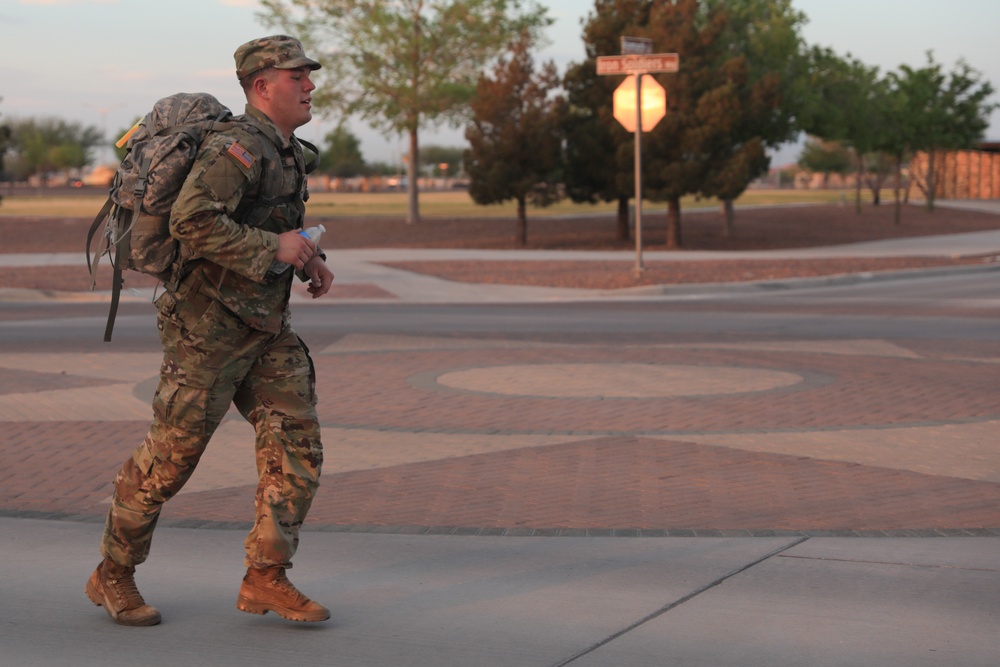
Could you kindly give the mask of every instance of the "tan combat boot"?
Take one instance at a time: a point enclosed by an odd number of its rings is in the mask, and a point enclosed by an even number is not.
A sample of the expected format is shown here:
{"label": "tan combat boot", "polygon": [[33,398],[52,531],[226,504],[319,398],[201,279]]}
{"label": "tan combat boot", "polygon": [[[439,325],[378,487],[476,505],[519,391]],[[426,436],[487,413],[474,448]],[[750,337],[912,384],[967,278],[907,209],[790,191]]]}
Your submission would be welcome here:
{"label": "tan combat boot", "polygon": [[262,569],[248,569],[241,586],[236,606],[239,610],[262,615],[269,611],[273,611],[287,620],[305,622],[325,621],[331,617],[328,609],[305,596],[288,580],[283,567],[273,567]]}
{"label": "tan combat boot", "polygon": [[85,593],[95,605],[104,606],[109,616],[119,624],[129,626],[151,626],[161,622],[161,615],[154,607],[147,605],[137,589],[134,577],[135,568],[119,565],[106,558],[97,567],[85,586]]}

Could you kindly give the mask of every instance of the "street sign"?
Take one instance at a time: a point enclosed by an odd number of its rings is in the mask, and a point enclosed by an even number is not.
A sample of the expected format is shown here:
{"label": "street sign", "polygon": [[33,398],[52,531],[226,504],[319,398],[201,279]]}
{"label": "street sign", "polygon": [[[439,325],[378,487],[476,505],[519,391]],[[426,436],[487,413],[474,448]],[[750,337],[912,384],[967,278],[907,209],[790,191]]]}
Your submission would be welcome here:
{"label": "street sign", "polygon": [[675,53],[653,54],[651,40],[622,36],[622,56],[601,56],[596,58],[596,74],[601,75],[629,75],[614,93],[614,117],[629,131],[634,133],[635,163],[635,221],[636,263],[634,272],[637,277],[643,273],[642,248],[642,132],[650,130],[665,116],[665,91],[657,82],[646,74],[652,72],[677,72],[679,68],[679,55]]}
{"label": "street sign", "polygon": [[653,45],[651,39],[637,37],[621,36],[621,54],[645,55],[652,54]]}
{"label": "street sign", "polygon": [[597,75],[621,75],[656,72],[677,72],[679,68],[679,55],[675,53],[641,55],[633,54],[614,56],[599,56],[596,60]]}
{"label": "street sign", "polygon": [[641,100],[641,112],[637,114],[637,98],[636,83],[637,75],[630,75],[615,89],[613,100],[613,110],[614,116],[628,131],[633,133],[637,131],[637,122],[640,118],[642,131],[651,131],[666,114],[666,96],[664,88],[652,77],[648,75],[642,75],[640,90]]}

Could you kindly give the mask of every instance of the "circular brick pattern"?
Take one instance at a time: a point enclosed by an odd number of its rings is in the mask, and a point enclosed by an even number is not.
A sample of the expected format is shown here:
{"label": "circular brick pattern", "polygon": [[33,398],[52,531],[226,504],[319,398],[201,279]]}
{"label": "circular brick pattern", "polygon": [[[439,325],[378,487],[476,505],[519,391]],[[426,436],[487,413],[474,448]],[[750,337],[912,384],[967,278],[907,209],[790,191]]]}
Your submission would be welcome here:
{"label": "circular brick pattern", "polygon": [[438,384],[450,388],[482,393],[559,398],[655,398],[716,395],[764,391],[802,383],[803,377],[795,373],[767,369],[663,364],[615,363],[598,364],[585,363],[508,365],[447,372],[436,379]]}

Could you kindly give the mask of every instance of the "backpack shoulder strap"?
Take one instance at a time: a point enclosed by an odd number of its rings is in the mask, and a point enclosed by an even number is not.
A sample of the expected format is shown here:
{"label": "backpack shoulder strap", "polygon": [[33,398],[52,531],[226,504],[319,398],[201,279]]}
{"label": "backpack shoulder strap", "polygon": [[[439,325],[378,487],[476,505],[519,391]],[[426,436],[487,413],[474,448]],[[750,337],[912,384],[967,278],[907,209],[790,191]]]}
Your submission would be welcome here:
{"label": "backpack shoulder strap", "polygon": [[312,173],[319,165],[320,159],[320,151],[315,145],[310,142],[300,138],[296,138],[300,143],[314,155],[305,165],[305,172],[307,175]]}
{"label": "backpack shoulder strap", "polygon": [[[123,209],[115,207],[113,200],[109,197],[88,230],[86,250],[87,263],[91,278],[90,288],[92,292],[96,287],[97,272],[100,259],[103,255],[108,254],[111,262],[112,270],[112,287],[110,308],[104,336],[104,342],[110,342],[120,300],[120,296],[123,284],[121,248],[131,228],[112,245],[111,230],[115,224],[115,218],[124,213]],[[100,229],[100,241],[92,263],[90,254],[94,239],[98,234]]]}
{"label": "backpack shoulder strap", "polygon": [[107,250],[107,246],[106,235],[102,234],[102,240],[97,252],[94,253],[93,262],[91,260],[91,250],[93,246],[93,241],[102,225],[106,226],[108,222],[108,218],[114,204],[113,200],[109,196],[93,221],[88,231],[86,243],[85,252],[88,270],[91,276],[91,283],[90,288],[92,292],[96,286],[96,277],[97,269],[100,258]]}

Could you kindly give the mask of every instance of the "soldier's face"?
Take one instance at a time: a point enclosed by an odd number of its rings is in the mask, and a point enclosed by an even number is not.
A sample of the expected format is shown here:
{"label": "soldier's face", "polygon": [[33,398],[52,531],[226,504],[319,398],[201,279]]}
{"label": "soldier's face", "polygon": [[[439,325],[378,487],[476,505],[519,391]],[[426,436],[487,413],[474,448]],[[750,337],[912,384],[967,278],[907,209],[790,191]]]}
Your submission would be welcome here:
{"label": "soldier's face", "polygon": [[311,107],[311,93],[316,87],[310,79],[310,70],[304,67],[290,70],[276,70],[270,82],[269,109],[265,111],[279,129],[289,136],[299,127],[309,122],[312,118]]}

